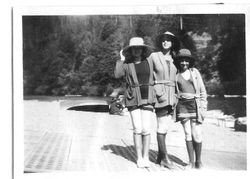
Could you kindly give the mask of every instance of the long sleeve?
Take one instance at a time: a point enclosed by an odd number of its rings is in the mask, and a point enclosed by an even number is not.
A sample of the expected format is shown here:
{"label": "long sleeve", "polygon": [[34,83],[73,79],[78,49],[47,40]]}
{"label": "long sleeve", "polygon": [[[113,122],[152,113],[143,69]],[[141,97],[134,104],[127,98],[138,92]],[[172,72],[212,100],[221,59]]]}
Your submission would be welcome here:
{"label": "long sleeve", "polygon": [[197,73],[197,78],[199,86],[200,91],[198,92],[200,92],[200,96],[201,108],[203,108],[207,109],[207,94],[204,83],[201,76],[200,72],[197,70],[196,69]]}
{"label": "long sleeve", "polygon": [[115,78],[120,78],[124,76],[125,76],[125,66],[124,61],[119,60],[115,62],[117,63],[116,64],[114,72]]}

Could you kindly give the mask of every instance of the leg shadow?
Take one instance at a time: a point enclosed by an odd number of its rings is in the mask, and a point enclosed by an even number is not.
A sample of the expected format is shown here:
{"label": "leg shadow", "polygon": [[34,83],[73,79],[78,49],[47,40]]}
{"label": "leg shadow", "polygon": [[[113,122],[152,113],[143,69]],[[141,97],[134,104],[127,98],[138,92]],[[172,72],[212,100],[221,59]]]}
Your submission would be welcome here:
{"label": "leg shadow", "polygon": [[[168,153],[169,158],[174,162],[178,164],[178,165],[185,166],[188,164],[182,161],[182,160],[175,156]],[[154,151],[155,150],[150,150],[150,155],[149,153],[150,160],[151,162],[156,163],[157,155],[158,152]]]}
{"label": "leg shadow", "polygon": [[136,163],[136,155],[134,146],[130,145],[131,146],[125,146],[127,147],[111,144],[107,145],[103,145],[101,149],[103,150],[107,150],[108,151],[109,150],[114,154],[122,157],[128,160],[129,161]]}
{"label": "leg shadow", "polygon": [[[106,145],[102,146],[101,150],[106,150],[106,151],[110,150],[112,153],[113,154],[120,156],[128,160],[128,161],[136,163],[136,153],[135,149],[133,145],[127,146],[126,147],[112,144],[108,144],[110,145]],[[182,166],[186,166],[187,164],[177,157],[173,155],[169,154],[170,159],[174,162]],[[150,149],[149,154],[149,160],[154,163],[156,163],[157,153],[156,151]]]}

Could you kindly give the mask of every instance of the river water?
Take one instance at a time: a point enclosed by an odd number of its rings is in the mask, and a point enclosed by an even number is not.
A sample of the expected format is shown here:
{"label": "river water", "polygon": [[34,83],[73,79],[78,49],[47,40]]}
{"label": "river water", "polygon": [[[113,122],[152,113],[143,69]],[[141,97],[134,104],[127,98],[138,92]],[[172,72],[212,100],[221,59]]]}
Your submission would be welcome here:
{"label": "river water", "polygon": [[[224,114],[228,115],[232,115],[236,118],[241,117],[245,117],[246,115],[246,98],[242,97],[226,97],[228,98],[220,97],[208,97],[208,110],[221,110]],[[83,103],[86,101],[94,100],[95,101],[105,101],[109,100],[108,98],[98,97],[61,97],[43,96],[25,96],[24,99],[27,100],[49,101],[62,100],[63,100],[66,106],[73,106],[79,103],[79,102]]]}
{"label": "river water", "polygon": [[223,114],[230,115],[234,114],[234,117],[238,118],[239,117],[245,117],[246,115],[246,98],[240,97],[227,98],[219,97],[208,97],[208,110],[220,110],[225,113]]}

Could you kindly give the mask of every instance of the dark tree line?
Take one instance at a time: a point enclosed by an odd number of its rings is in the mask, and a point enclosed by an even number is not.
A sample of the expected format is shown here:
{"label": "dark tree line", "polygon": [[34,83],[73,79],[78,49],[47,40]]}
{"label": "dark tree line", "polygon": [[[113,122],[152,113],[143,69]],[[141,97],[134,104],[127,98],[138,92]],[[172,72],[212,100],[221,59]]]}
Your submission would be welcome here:
{"label": "dark tree line", "polygon": [[[147,44],[154,46],[155,39],[158,34],[166,31],[170,31],[177,35],[182,43],[182,47],[189,48],[197,58],[196,67],[201,70],[209,94],[246,94],[245,45],[245,16],[242,14],[236,14],[232,15],[228,14],[219,15],[215,14],[203,15],[162,15],[103,15],[81,16],[23,16],[23,54],[24,84],[24,95],[65,95],[69,94],[92,95],[104,95],[109,93],[115,88],[124,86],[123,80],[115,79],[113,74],[115,62],[119,57],[119,51],[128,44],[129,39],[133,36],[140,36],[144,38]],[[182,30],[180,22],[180,18],[182,18]]]}

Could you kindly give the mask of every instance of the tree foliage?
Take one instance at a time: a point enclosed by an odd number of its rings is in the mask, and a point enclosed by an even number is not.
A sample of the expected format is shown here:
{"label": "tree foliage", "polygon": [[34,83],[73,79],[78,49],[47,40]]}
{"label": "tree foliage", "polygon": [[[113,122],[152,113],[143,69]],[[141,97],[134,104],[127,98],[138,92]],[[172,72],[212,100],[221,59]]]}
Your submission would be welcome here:
{"label": "tree foliage", "polygon": [[[204,78],[209,93],[245,94],[245,83],[246,78],[245,67],[245,28],[244,15],[218,15],[214,14],[204,15],[161,15],[107,15],[77,16],[23,16],[23,56],[24,90],[24,95],[65,95],[69,94],[92,95],[105,95],[111,92],[113,88],[124,86],[123,80],[115,79],[113,73],[116,61],[119,57],[119,51],[129,43],[129,39],[133,36],[138,36],[143,37],[146,43],[151,46],[155,46],[155,39],[157,35],[166,31],[171,31],[182,41],[182,47],[190,49],[196,57],[196,66],[201,72]],[[180,29],[180,17],[183,17],[183,29]],[[241,86],[235,87],[239,82]]]}

